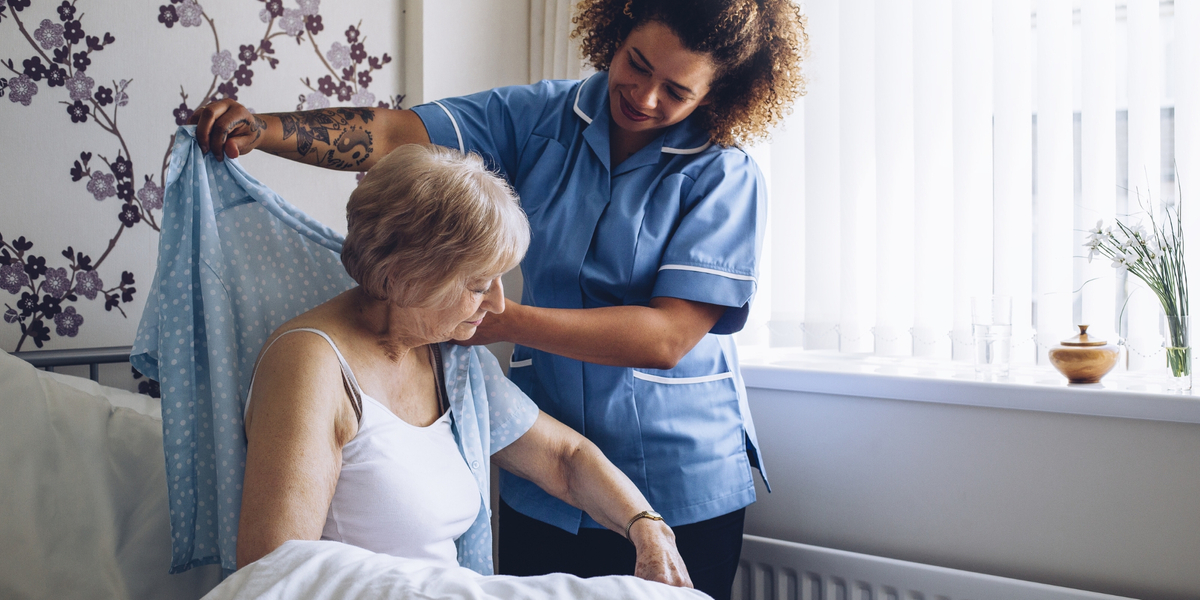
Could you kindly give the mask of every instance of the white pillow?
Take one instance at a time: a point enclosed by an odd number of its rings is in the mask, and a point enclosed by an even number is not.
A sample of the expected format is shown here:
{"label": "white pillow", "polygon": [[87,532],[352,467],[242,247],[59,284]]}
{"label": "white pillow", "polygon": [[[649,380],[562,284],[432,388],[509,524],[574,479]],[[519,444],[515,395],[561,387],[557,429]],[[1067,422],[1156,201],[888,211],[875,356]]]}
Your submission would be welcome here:
{"label": "white pillow", "polygon": [[199,598],[220,581],[219,568],[211,566],[169,576],[170,545],[161,421],[145,413],[154,413],[156,402],[130,392],[102,386],[88,380],[40,371],[0,350],[0,508],[0,597],[8,599],[41,598]]}
{"label": "white pillow", "polygon": [[161,403],[160,399],[117,388],[102,385],[90,379],[52,372],[38,371],[39,377],[52,379],[56,383],[72,387],[88,395],[106,400],[114,407],[129,408],[140,414],[152,417],[161,421]]}

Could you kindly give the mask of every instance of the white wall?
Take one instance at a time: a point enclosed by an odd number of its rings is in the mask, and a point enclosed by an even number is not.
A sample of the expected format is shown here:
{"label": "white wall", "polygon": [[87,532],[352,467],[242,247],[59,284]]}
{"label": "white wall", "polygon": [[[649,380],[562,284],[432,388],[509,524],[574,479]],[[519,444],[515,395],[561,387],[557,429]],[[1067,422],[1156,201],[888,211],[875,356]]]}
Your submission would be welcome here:
{"label": "white wall", "polygon": [[528,83],[529,0],[408,0],[405,4],[405,45],[408,58],[406,65],[406,88],[412,101],[409,105],[476,92],[500,86]]}
{"label": "white wall", "polygon": [[1195,598],[1200,579],[1200,424],[1076,415],[803,392],[750,389],[750,402],[774,492],[768,495],[760,485],[758,502],[748,509],[746,533],[756,535],[1106,593],[1149,599]]}
{"label": "white wall", "polygon": [[[410,106],[447,97],[470,94],[496,87],[529,83],[529,0],[408,0],[405,4],[405,86],[409,95],[404,106]],[[522,278],[518,268],[503,278],[506,296],[520,301]],[[499,343],[488,346],[506,370],[511,355],[512,343]]]}

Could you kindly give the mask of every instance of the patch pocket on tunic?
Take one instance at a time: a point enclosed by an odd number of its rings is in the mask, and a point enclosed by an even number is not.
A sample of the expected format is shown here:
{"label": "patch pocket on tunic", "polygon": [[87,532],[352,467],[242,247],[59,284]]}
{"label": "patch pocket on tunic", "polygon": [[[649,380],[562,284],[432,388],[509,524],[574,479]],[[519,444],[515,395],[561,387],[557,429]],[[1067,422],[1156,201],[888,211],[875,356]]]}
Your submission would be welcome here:
{"label": "patch pocket on tunic", "polygon": [[510,369],[516,369],[532,367],[533,365],[532,353],[528,349],[515,347],[510,357],[509,366]]}
{"label": "patch pocket on tunic", "polygon": [[528,394],[536,377],[536,372],[533,366],[532,352],[525,348],[516,347],[510,357],[508,372],[508,378]]}
{"label": "patch pocket on tunic", "polygon": [[700,504],[729,495],[745,487],[749,472],[744,440],[744,430],[735,380],[732,372],[692,376],[670,377],[666,371],[648,372],[634,369],[632,382],[645,455],[647,481],[660,483],[651,487],[651,501],[677,507]]}
{"label": "patch pocket on tunic", "polygon": [[[732,372],[692,377],[665,377],[648,373],[634,369],[633,376],[637,379],[667,385],[686,385],[716,381],[733,378]],[[529,362],[531,364],[531,358]]]}

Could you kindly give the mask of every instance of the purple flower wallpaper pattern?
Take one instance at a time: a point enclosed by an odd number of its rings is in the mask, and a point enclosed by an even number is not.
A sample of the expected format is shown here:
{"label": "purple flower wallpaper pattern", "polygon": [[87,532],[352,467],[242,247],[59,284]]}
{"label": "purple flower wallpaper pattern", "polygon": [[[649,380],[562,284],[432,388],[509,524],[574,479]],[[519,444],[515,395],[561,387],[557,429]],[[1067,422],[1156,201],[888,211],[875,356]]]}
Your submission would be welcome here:
{"label": "purple flower wallpaper pattern", "polygon": [[[59,103],[68,126],[98,127],[110,142],[105,148],[71,149],[68,144],[46,163],[69,165],[63,174],[81,186],[80,200],[102,202],[111,207],[112,221],[94,225],[111,230],[106,246],[85,250],[70,246],[56,253],[35,247],[33,232],[0,231],[0,293],[5,327],[18,328],[21,335],[13,351],[42,347],[54,337],[72,338],[87,324],[75,304],[102,301],[107,314],[127,316],[123,307],[137,295],[135,274],[107,263],[124,230],[140,226],[158,232],[169,140],[159,155],[129,145],[118,115],[137,91],[132,78],[99,82],[87,72],[94,62],[108,59],[119,42],[110,32],[96,30],[87,23],[87,12],[123,10],[119,5],[92,0],[0,0],[0,35],[13,36],[24,49],[21,56],[0,56],[0,111],[3,118],[21,118],[20,111],[36,102]],[[223,44],[217,16],[206,11],[203,0],[165,0],[152,14],[127,17],[168,29],[209,28],[214,46],[208,64],[178,65],[175,70],[189,69],[212,76],[207,91],[191,95],[180,85],[180,103],[162,108],[167,124],[184,125],[199,106],[221,98],[237,99],[239,92],[262,82],[263,72],[277,69],[276,44],[290,40],[313,49],[312,61],[319,74],[299,80],[297,109],[325,108],[337,103],[398,108],[404,97],[384,95],[381,101],[371,89],[372,75],[393,60],[388,54],[372,55],[367,52],[361,21],[349,25],[325,47],[318,39],[328,24],[320,13],[322,0],[245,0],[247,14],[256,14],[265,27],[261,35],[230,45]],[[139,387],[143,393],[158,392],[152,381],[141,381]]]}

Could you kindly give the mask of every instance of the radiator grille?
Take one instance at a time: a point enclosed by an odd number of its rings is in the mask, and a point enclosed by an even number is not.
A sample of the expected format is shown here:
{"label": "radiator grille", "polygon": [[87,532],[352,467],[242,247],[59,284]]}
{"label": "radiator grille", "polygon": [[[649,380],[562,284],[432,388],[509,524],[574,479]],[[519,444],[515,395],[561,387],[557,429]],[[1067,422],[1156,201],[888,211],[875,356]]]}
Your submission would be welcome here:
{"label": "radiator grille", "polygon": [[824,548],[754,536],[746,535],[733,593],[734,600],[1131,600],[1126,598],[989,575]]}

